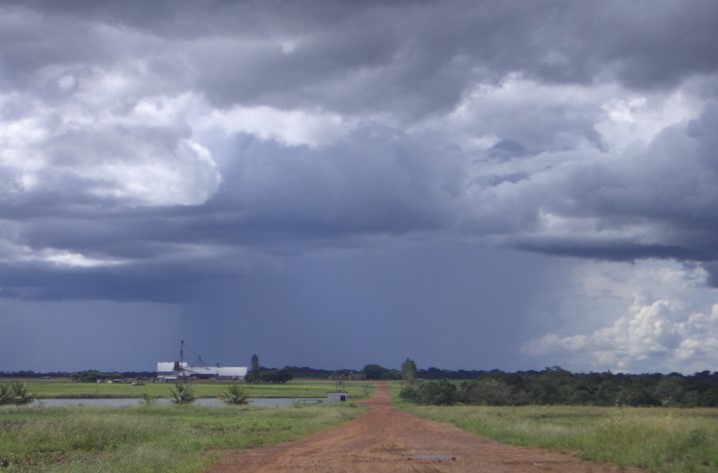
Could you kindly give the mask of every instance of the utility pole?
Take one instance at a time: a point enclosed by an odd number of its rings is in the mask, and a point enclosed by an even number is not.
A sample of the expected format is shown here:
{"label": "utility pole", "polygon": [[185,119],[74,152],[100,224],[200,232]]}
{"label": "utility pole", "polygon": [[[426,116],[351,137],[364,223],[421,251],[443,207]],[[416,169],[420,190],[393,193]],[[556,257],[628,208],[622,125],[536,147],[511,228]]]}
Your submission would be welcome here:
{"label": "utility pole", "polygon": [[180,355],[180,366],[181,376],[183,384],[186,383],[185,377],[184,364],[184,340],[181,340]]}

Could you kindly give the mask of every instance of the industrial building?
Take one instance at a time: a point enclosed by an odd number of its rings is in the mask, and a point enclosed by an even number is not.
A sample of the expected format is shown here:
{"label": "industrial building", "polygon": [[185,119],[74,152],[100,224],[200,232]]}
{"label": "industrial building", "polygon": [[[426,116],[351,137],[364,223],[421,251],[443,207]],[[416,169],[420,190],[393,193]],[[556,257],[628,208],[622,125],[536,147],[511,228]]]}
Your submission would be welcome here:
{"label": "industrial building", "polygon": [[161,382],[172,382],[182,378],[189,379],[219,379],[240,381],[244,379],[248,371],[247,367],[193,366],[186,362],[158,362],[156,372],[157,379]]}

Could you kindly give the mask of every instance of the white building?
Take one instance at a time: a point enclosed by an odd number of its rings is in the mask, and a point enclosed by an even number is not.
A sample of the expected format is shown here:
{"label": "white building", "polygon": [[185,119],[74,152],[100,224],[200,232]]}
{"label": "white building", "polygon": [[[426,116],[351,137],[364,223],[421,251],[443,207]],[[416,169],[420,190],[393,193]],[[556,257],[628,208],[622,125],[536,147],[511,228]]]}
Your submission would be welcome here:
{"label": "white building", "polygon": [[327,395],[327,402],[330,403],[334,403],[343,402],[347,401],[348,397],[347,393],[343,391],[337,391],[335,392],[328,392]]}
{"label": "white building", "polygon": [[202,367],[193,366],[186,362],[158,362],[156,371],[157,377],[160,381],[175,381],[179,378],[185,377],[188,378],[200,378],[202,379],[213,378],[239,380],[244,380],[248,371],[247,367],[214,367],[200,366]]}

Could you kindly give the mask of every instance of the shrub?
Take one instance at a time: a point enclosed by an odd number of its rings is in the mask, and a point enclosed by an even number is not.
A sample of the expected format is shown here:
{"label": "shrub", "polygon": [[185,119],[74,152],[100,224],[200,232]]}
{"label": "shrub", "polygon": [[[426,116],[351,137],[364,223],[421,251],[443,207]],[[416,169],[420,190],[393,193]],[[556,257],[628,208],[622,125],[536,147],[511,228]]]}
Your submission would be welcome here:
{"label": "shrub", "polygon": [[140,401],[142,406],[144,406],[148,407],[154,405],[156,402],[156,398],[151,395],[148,393],[142,393],[140,396]]}
{"label": "shrub", "polygon": [[497,406],[518,404],[522,403],[518,400],[520,393],[515,392],[511,387],[504,382],[499,380],[489,378],[470,382],[462,382],[459,397],[462,402],[470,404],[493,405]]}
{"label": "shrub", "polygon": [[239,384],[233,383],[235,384],[230,385],[226,392],[222,393],[221,396],[224,402],[230,405],[244,405],[248,403],[248,398],[245,393],[243,388]]}
{"label": "shrub", "polygon": [[172,397],[172,402],[178,405],[183,405],[192,403],[196,399],[189,385],[181,383],[176,383],[174,388],[171,388],[170,390]]}
{"label": "shrub", "polygon": [[14,382],[12,385],[12,392],[15,404],[21,405],[30,403],[33,399],[33,395],[27,391],[27,389],[24,383]]}
{"label": "shrub", "polygon": [[451,405],[456,404],[458,397],[458,391],[457,386],[447,380],[444,380],[436,382],[428,382],[420,385],[418,399],[421,404],[430,405]]}
{"label": "shrub", "polygon": [[9,404],[11,403],[12,399],[11,389],[9,385],[5,384],[0,384],[0,405]]}
{"label": "shrub", "polygon": [[28,392],[24,383],[14,382],[10,385],[4,384],[0,386],[0,405],[5,404],[10,404],[21,405],[31,403],[34,397],[31,393]]}
{"label": "shrub", "polygon": [[408,401],[417,402],[419,395],[418,389],[411,386],[407,386],[402,389],[399,394],[400,398]]}

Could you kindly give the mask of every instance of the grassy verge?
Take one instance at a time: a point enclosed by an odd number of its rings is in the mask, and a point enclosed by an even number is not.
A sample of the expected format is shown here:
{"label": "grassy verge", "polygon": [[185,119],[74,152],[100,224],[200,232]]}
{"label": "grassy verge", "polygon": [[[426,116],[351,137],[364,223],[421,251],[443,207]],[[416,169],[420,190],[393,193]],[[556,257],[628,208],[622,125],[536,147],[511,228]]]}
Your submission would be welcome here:
{"label": "grassy verge", "polygon": [[309,406],[281,409],[265,409],[229,407],[215,408],[150,406],[126,408],[53,408],[5,407],[0,409],[0,471],[5,472],[158,472],[199,472],[210,465],[214,458],[213,451],[244,448],[294,439],[315,431],[331,427],[361,413],[363,409],[350,404]]}
{"label": "grassy verge", "polygon": [[574,454],[584,459],[642,468],[657,473],[717,472],[718,466],[718,409],[609,408],[560,406],[494,407],[480,406],[426,407],[395,401],[399,408],[432,420],[451,423],[465,430],[503,442],[522,446],[547,448]]}
{"label": "grassy verge", "polygon": [[[78,383],[66,380],[22,380],[28,391],[38,398],[107,397],[130,397],[137,398],[147,395],[153,397],[170,397],[170,390],[174,384],[149,383],[139,386],[133,386],[128,383],[99,384],[91,383]],[[252,397],[322,398],[326,396],[327,392],[336,389],[336,382],[321,380],[294,380],[284,384],[241,384],[247,396]],[[196,397],[218,397],[232,383],[207,381],[208,382],[192,382],[192,389]],[[348,391],[350,399],[362,399],[367,391],[371,395],[371,389],[365,389],[366,382],[346,382],[344,389]]]}

